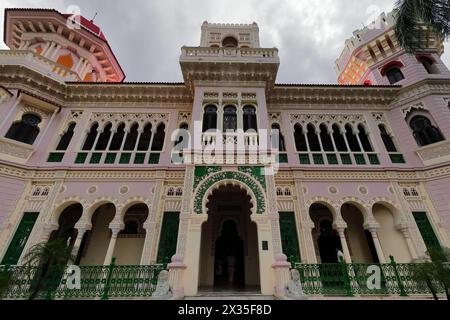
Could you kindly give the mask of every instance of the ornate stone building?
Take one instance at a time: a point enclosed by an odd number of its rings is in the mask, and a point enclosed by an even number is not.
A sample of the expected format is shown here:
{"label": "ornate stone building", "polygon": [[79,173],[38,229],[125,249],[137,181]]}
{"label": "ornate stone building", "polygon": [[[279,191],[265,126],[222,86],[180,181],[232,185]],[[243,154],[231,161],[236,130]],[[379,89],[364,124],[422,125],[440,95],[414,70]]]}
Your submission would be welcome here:
{"label": "ornate stone building", "polygon": [[149,265],[169,259],[170,282],[175,296],[194,296],[204,288],[225,287],[230,283],[254,289],[265,295],[283,295],[291,263],[322,264],[338,262],[337,252],[341,250],[346,263],[388,263],[392,255],[398,263],[408,263],[424,256],[427,249],[436,245],[449,246],[450,218],[450,72],[440,59],[443,49],[442,41],[430,36],[428,49],[417,55],[408,54],[397,44],[391,15],[382,15],[374,26],[355,31],[336,63],[339,84],[276,84],[279,62],[278,49],[260,47],[258,25],[202,23],[200,47],[181,47],[182,83],[141,83],[123,82],[125,76],[104,35],[94,23],[81,17],[77,20],[53,10],[6,9],[5,14],[5,41],[11,50],[0,51],[0,258],[2,265],[21,265],[25,253],[35,244],[62,237],[75,249],[78,265],[110,265],[114,256],[116,265]]}

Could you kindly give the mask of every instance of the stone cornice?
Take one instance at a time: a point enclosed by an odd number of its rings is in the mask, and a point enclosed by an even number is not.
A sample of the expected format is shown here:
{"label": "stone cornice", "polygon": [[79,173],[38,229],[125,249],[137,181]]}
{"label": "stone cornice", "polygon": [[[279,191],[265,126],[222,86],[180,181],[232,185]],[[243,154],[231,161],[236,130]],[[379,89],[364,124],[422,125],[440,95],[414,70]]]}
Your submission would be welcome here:
{"label": "stone cornice", "polygon": [[[150,180],[165,179],[173,181],[178,181],[182,182],[185,174],[185,170],[169,169],[141,170],[131,169],[105,170],[85,169],[86,170],[65,168],[57,169],[43,169],[27,168],[0,163],[0,176],[6,176],[21,179],[47,181],[61,180],[80,181],[93,180],[100,181],[130,180],[144,182]],[[432,180],[450,177],[450,165],[421,170],[399,170],[379,171],[355,170],[351,171],[345,170],[300,170],[296,169],[284,170],[280,170],[275,177],[277,183],[282,182],[292,182],[296,180],[309,181],[337,181],[341,182],[362,181],[373,181],[377,182],[400,181],[406,182],[411,181],[420,181],[424,182]]]}
{"label": "stone cornice", "polygon": [[275,106],[282,105],[287,108],[290,106],[298,109],[298,104],[314,106],[316,110],[318,105],[327,104],[326,108],[329,109],[329,104],[340,105],[344,108],[354,108],[363,109],[365,105],[369,105],[372,111],[374,105],[380,109],[383,108],[388,109],[390,104],[395,100],[400,88],[395,86],[350,86],[328,85],[276,85],[267,98],[267,104]]}
{"label": "stone cornice", "polygon": [[391,108],[396,108],[415,101],[422,98],[433,94],[438,95],[450,96],[450,79],[425,79],[409,86],[405,87],[401,89],[397,98],[391,105]]}

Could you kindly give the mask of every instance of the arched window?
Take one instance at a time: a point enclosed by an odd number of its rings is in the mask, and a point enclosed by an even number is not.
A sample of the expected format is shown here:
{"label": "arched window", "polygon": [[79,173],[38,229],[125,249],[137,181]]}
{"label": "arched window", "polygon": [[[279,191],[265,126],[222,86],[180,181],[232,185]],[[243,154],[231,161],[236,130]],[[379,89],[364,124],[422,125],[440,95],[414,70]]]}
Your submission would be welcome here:
{"label": "arched window", "polygon": [[154,136],[151,149],[153,151],[162,151],[164,143],[165,135],[165,125],[162,123],[158,125],[157,130]]}
{"label": "arched window", "polygon": [[358,127],[358,135],[363,148],[365,152],[373,152],[373,149],[368,136],[364,127],[362,124],[359,124]]}
{"label": "arched window", "polygon": [[174,196],[175,193],[173,188],[169,188],[167,192],[167,195],[170,196]]}
{"label": "arched window", "polygon": [[121,123],[114,134],[110,145],[109,150],[115,151],[120,150],[125,134],[125,124],[123,123]]}
{"label": "arched window", "polygon": [[276,190],[277,197],[278,196],[283,196],[283,192],[282,188],[278,187]]}
{"label": "arched window", "polygon": [[73,122],[71,123],[70,123],[67,129],[61,137],[59,142],[56,148],[56,150],[60,151],[64,151],[67,150],[74,133],[74,129],[77,123]]}
{"label": "arched window", "polygon": [[152,133],[152,127],[151,123],[147,123],[149,124],[146,124],[142,133],[141,134],[139,141],[137,150],[140,151],[146,151],[149,149]]}
{"label": "arched window", "polygon": [[418,58],[418,60],[423,66],[429,74],[438,74],[439,72],[439,71],[435,64],[433,60],[427,57],[423,56],[422,56]]}
{"label": "arched window", "polygon": [[230,36],[225,38],[224,38],[222,42],[222,46],[225,47],[236,47],[238,46],[238,42],[236,38]]}
{"label": "arched window", "polygon": [[237,128],[237,119],[236,108],[233,106],[226,106],[225,108],[224,106],[223,123],[223,131],[225,132],[229,130],[234,132]]}
{"label": "arched window", "polygon": [[182,193],[182,188],[177,188],[176,191],[175,195],[178,196],[182,196],[183,192]]}
{"label": "arched window", "polygon": [[243,122],[244,132],[248,132],[246,131],[251,130],[257,131],[257,127],[256,110],[253,106],[245,106],[243,109]]}
{"label": "arched window", "polygon": [[42,196],[48,196],[50,189],[49,187],[45,187],[42,192],[41,195]]}
{"label": "arched window", "polygon": [[13,123],[4,137],[14,140],[25,143],[31,145],[33,144],[38,135],[40,130],[39,127],[39,123],[42,121],[40,117],[34,114],[26,113],[22,115],[21,120]]}
{"label": "arched window", "polygon": [[291,191],[287,186],[284,191],[284,195],[287,196],[291,196]]}
{"label": "arched window", "polygon": [[217,129],[217,107],[212,105],[210,105],[205,107],[203,117],[203,132],[205,132],[212,129]]}
{"label": "arched window", "polygon": [[353,132],[353,130],[351,126],[347,124],[345,127],[346,133],[346,137],[351,151],[356,152],[362,151],[361,150],[356,136]]}
{"label": "arched window", "polygon": [[409,189],[405,188],[404,187],[403,192],[404,196],[411,196]]}
{"label": "arched window", "polygon": [[95,122],[91,127],[89,132],[86,137],[82,150],[91,150],[92,148],[98,133],[98,128],[99,126],[97,122]]}
{"label": "arched window", "polygon": [[299,124],[295,124],[294,129],[294,135],[295,143],[297,151],[308,151],[308,150],[305,137],[302,126]]}
{"label": "arched window", "polygon": [[393,67],[389,67],[386,71],[386,76],[391,84],[394,84],[404,79],[404,76],[402,72],[398,66],[391,66]]}
{"label": "arched window", "polygon": [[322,144],[324,151],[334,151],[333,143],[330,134],[328,133],[328,129],[326,125],[325,124],[321,124],[320,127],[320,136]]}
{"label": "arched window", "polygon": [[389,152],[397,152],[397,149],[394,142],[392,138],[387,131],[384,125],[382,124],[381,124],[377,127],[379,128],[380,134],[386,149]]}
{"label": "arched window", "polygon": [[[272,147],[274,148],[278,147],[278,150],[281,152],[286,152],[286,148],[284,136],[281,133],[280,127],[279,124],[275,123],[273,124],[272,125],[272,130],[274,131],[278,131],[278,145],[277,147],[272,139]],[[273,132],[272,135],[273,138],[275,138],[275,132]]]}
{"label": "arched window", "polygon": [[139,126],[138,123],[134,123],[131,127],[129,133],[127,134],[123,150],[128,151],[133,151],[136,145],[138,134],[138,130]]}
{"label": "arched window", "polygon": [[308,124],[307,127],[307,135],[310,151],[321,151],[319,139],[314,126],[312,124]]}
{"label": "arched window", "polygon": [[412,196],[416,196],[415,197],[419,196],[419,195],[418,191],[414,188],[412,188],[411,191]]}
{"label": "arched window", "polygon": [[[188,139],[189,138],[184,135],[181,131],[178,135],[177,139],[175,142],[174,146],[176,146],[182,144],[181,147],[184,148],[188,147],[188,141],[184,141],[184,138]],[[188,130],[188,124],[186,123],[182,123],[179,127],[179,128],[182,132],[183,130],[186,131]]]}
{"label": "arched window", "polygon": [[444,138],[440,132],[439,129],[432,125],[431,121],[426,117],[421,115],[417,115],[412,118],[410,122],[410,126],[413,131],[413,134],[419,146],[424,146],[438,142],[444,140]]}
{"label": "arched window", "polygon": [[337,124],[333,124],[332,128],[333,130],[333,138],[338,152],[346,152],[348,151],[344,136],[342,134],[340,128]]}
{"label": "arched window", "polygon": [[37,188],[33,190],[35,191],[33,191],[32,196],[40,196],[41,192],[41,188],[39,187],[35,187]]}
{"label": "arched window", "polygon": [[100,135],[96,145],[95,148],[95,150],[106,150],[111,134],[112,123],[108,123],[104,128]]}

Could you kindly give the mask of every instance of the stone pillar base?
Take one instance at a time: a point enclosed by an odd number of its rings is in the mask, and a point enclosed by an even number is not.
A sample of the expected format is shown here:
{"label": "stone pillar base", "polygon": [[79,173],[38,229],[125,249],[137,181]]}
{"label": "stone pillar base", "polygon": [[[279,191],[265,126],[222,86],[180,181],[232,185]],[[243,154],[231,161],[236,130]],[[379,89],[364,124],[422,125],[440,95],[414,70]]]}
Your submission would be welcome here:
{"label": "stone pillar base", "polygon": [[182,258],[176,255],[172,257],[172,263],[168,264],[169,274],[169,284],[171,288],[173,296],[173,299],[181,299],[185,296],[184,292],[183,277],[184,270],[186,269],[186,265],[184,263]]}
{"label": "stone pillar base", "polygon": [[290,273],[291,264],[287,261],[287,257],[283,254],[278,254],[275,258],[275,262],[272,266],[275,272],[275,282],[274,295],[279,296],[285,296],[286,292],[286,287],[290,279]]}

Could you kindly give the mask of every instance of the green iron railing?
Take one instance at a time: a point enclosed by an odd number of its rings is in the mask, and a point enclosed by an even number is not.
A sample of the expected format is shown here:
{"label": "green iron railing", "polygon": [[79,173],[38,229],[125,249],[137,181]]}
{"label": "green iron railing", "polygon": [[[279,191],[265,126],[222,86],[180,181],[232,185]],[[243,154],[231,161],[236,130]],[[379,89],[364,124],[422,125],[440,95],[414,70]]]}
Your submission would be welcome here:
{"label": "green iron railing", "polygon": [[[69,275],[65,270],[50,269],[46,277],[39,283],[42,289],[36,298],[41,299],[72,299],[95,298],[103,299],[116,298],[150,297],[156,288],[159,272],[166,269],[166,264],[142,265],[132,265],[128,266],[122,265],[115,265],[114,258],[111,265],[101,266],[80,266],[80,289],[69,289],[68,283]],[[9,282],[7,286],[0,290],[0,299],[28,299],[33,291],[38,282],[39,275],[40,271],[38,267],[20,266],[0,266],[0,275],[3,280]]]}
{"label": "green iron railing", "polygon": [[[392,258],[390,263],[381,264],[359,263],[344,263],[308,264],[294,263],[293,267],[299,271],[304,292],[307,295],[330,295],[343,296],[366,295],[398,295],[402,296],[417,295],[427,295],[431,293],[429,288],[424,281],[419,278],[416,273],[420,264],[410,263],[396,263]],[[369,268],[374,266],[378,267],[380,272],[380,286],[375,288],[367,284],[370,276],[374,273]],[[438,293],[445,293],[445,289],[440,282],[434,279],[432,284]]]}

